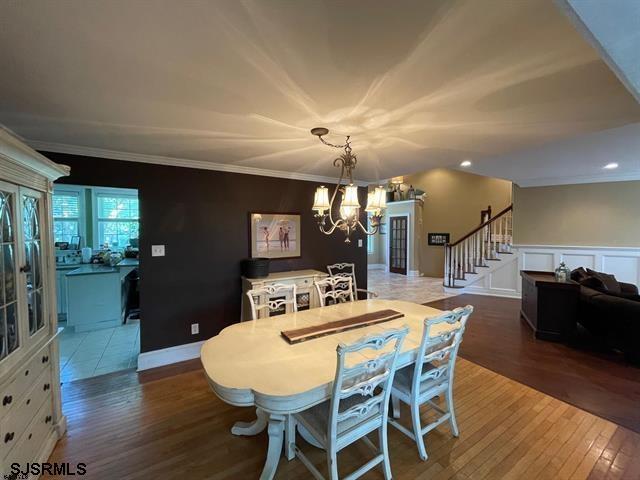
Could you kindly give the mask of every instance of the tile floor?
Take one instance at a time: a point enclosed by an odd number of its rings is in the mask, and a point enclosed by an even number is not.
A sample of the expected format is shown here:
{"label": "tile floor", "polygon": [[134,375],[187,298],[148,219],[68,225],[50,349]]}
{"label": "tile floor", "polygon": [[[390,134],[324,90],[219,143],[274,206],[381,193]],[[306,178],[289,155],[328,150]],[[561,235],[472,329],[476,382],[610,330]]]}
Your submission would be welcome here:
{"label": "tile floor", "polygon": [[445,293],[442,278],[423,277],[414,277],[391,273],[385,271],[380,269],[373,269],[368,271],[368,289],[377,293],[379,298],[384,299],[389,299],[404,300],[422,304],[436,300],[452,296],[452,295]]}
{"label": "tile floor", "polygon": [[137,366],[137,358],[140,348],[139,320],[130,320],[124,325],[107,329],[78,333],[65,329],[60,335],[60,365],[62,382],[66,382],[100,375]]}

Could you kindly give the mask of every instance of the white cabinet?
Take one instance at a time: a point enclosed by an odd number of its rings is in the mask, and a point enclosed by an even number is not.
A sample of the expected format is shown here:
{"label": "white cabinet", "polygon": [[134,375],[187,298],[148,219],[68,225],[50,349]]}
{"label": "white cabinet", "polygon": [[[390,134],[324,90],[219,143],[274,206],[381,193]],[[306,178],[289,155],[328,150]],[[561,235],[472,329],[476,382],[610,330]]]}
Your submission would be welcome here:
{"label": "white cabinet", "polygon": [[66,430],[65,419],[61,412],[58,356],[55,269],[51,225],[51,196],[53,180],[68,173],[68,169],[52,162],[20,142],[0,128],[0,476],[8,474],[12,463],[41,462],[46,461],[56,441]]}

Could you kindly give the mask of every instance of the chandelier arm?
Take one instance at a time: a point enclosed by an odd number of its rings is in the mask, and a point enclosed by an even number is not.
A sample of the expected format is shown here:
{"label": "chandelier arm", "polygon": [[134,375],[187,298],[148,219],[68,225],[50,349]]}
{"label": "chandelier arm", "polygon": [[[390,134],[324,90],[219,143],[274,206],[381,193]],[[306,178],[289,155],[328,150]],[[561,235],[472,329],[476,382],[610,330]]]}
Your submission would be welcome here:
{"label": "chandelier arm", "polygon": [[343,179],[344,175],[344,163],[342,164],[340,177],[339,181],[335,188],[330,202],[329,209],[329,219],[331,224],[334,225],[334,231],[336,223],[333,219],[333,210],[334,202]]}
{"label": "chandelier arm", "polygon": [[321,224],[319,227],[320,231],[324,234],[327,235],[331,235],[340,225],[341,221],[340,219],[337,223],[333,224],[329,230],[325,230]]}
{"label": "chandelier arm", "polygon": [[373,226],[371,230],[367,230],[359,220],[357,222],[357,226],[359,226],[362,231],[367,235],[372,235],[378,232],[379,226]]}

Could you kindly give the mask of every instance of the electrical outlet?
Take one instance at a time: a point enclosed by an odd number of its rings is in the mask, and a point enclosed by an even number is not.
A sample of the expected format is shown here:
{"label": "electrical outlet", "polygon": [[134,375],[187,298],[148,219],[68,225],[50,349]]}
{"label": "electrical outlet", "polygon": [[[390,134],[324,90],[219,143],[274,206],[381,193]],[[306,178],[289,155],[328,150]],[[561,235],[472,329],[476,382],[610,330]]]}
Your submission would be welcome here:
{"label": "electrical outlet", "polygon": [[358,239],[358,247],[363,247],[363,241],[362,239]]}
{"label": "electrical outlet", "polygon": [[199,332],[199,324],[197,323],[193,323],[195,324],[191,324],[191,334],[194,335],[198,334]]}
{"label": "electrical outlet", "polygon": [[163,245],[152,245],[152,251],[151,253],[153,257],[164,256],[165,256],[165,246]]}

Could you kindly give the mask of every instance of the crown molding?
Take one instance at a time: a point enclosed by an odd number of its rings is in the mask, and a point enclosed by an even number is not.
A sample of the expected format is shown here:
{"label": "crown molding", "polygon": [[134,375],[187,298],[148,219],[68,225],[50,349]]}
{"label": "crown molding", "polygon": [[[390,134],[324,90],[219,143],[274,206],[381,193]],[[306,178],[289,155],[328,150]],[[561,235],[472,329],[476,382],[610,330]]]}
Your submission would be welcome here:
{"label": "crown molding", "polygon": [[520,187],[535,187],[552,186],[578,184],[600,183],[630,181],[635,181],[640,180],[640,172],[635,172],[631,173],[609,174],[576,176],[568,177],[550,177],[546,178],[518,179],[512,181]]}
{"label": "crown molding", "polygon": [[[32,140],[25,140],[27,144],[36,150],[92,157],[179,167],[218,171],[298,180],[325,183],[337,183],[339,178],[297,172],[283,171],[203,161],[164,156],[124,152],[98,148]],[[366,187],[370,182],[362,181],[353,181],[357,186]]]}
{"label": "crown molding", "polygon": [[26,144],[23,138],[4,126],[0,125],[0,158],[2,158],[27,168],[42,175],[52,181],[61,177],[69,175],[69,167],[55,163]]}

